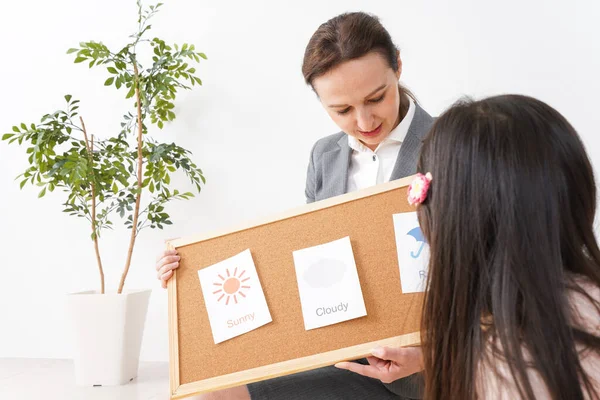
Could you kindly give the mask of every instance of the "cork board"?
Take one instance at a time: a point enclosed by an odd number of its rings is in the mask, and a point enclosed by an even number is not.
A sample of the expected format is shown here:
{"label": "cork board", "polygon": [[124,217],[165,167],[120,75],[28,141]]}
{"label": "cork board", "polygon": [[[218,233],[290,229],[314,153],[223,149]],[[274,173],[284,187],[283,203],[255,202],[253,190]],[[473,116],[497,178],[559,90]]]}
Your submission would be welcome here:
{"label": "cork board", "polygon": [[[402,294],[392,214],[415,211],[407,202],[406,190],[411,178],[406,178],[306,205],[280,215],[223,232],[174,240],[167,243],[168,247],[177,249],[181,257],[180,265],[168,285],[169,305],[170,378],[172,398],[182,398],[194,394],[226,388],[334,364],[339,361],[361,358],[367,355],[375,345],[401,346],[419,344],[420,317],[423,293]],[[305,331],[292,254],[293,251],[340,239],[346,236],[350,237],[368,316],[313,330]],[[250,249],[273,321],[253,331],[218,344],[214,344],[197,271],[246,250]]]}

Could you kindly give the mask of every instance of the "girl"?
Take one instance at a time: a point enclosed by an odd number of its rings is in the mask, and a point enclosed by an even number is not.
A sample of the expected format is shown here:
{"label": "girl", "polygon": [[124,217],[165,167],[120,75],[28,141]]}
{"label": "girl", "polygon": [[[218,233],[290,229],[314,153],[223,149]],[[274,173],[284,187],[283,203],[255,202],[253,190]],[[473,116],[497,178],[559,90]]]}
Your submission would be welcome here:
{"label": "girl", "polygon": [[422,339],[425,373],[425,399],[600,399],[600,251],[593,230],[597,199],[593,171],[580,138],[563,116],[546,104],[529,97],[509,95],[474,102],[468,101],[457,103],[438,119],[424,142],[418,168],[428,176],[419,175],[410,196],[412,202],[421,203],[418,210],[420,224],[431,249],[428,283],[422,318]]}

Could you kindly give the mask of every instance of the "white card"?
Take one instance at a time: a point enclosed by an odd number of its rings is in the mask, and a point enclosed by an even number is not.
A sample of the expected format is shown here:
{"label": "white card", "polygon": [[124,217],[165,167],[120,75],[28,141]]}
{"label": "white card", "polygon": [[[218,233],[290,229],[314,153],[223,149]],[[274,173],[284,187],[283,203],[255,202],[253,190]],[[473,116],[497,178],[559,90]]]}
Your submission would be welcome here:
{"label": "white card", "polygon": [[272,321],[271,317],[250,251],[246,250],[237,255],[213,265],[199,270],[198,275],[208,314],[214,340],[216,344],[256,329]]}
{"label": "white card", "polygon": [[328,243],[300,250],[294,251],[293,255],[305,327],[306,330],[313,329],[361,317],[367,315],[351,244],[349,236],[341,239]]}
{"label": "white card", "polygon": [[426,243],[419,225],[416,212],[409,213],[393,214],[393,220],[395,233],[398,262],[400,270],[401,285],[403,293],[424,292],[428,270],[429,254],[429,245]]}

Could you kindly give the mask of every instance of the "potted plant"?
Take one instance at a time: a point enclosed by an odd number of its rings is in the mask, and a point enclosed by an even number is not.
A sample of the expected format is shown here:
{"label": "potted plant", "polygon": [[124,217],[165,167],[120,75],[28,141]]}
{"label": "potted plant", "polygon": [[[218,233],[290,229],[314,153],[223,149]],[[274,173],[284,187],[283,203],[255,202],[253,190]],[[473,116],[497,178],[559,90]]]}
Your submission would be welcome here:
{"label": "potted plant", "polygon": [[[171,187],[171,174],[181,170],[186,174],[195,190],[199,192],[205,180],[202,172],[190,158],[191,152],[173,143],[159,143],[146,134],[150,123],[162,129],[165,123],[175,119],[174,102],[178,90],[202,84],[191,65],[207,57],[195,50],[194,45],[168,45],[160,38],[146,39],[151,27],[149,21],[160,9],[162,3],[146,8],[138,1],[138,27],[126,45],[115,53],[100,42],[81,42],[77,48],[69,49],[67,53],[75,56],[74,62],[105,69],[108,76],[104,84],[125,92],[126,99],[132,99],[132,109],[124,112],[119,133],[109,137],[99,138],[89,134],[83,119],[78,113],[79,102],[70,95],[65,96],[66,108],[43,116],[38,124],[22,124],[12,127],[12,132],[3,135],[2,140],[27,146],[29,166],[18,178],[22,189],[27,183],[41,187],[38,198],[59,188],[66,192],[66,200],[63,204],[64,212],[87,220],[98,267],[100,284],[98,290],[70,294],[67,300],[74,325],[76,344],[74,361],[77,385],[110,385],[126,383],[136,376],[150,290],[123,291],[138,234],[145,228],[159,228],[172,223],[164,207],[168,201],[193,198],[193,193],[176,190]],[[106,291],[99,242],[103,231],[113,228],[113,217],[119,215],[131,233],[122,274],[116,291]],[[151,51],[152,59],[143,64],[138,55],[144,47]]]}

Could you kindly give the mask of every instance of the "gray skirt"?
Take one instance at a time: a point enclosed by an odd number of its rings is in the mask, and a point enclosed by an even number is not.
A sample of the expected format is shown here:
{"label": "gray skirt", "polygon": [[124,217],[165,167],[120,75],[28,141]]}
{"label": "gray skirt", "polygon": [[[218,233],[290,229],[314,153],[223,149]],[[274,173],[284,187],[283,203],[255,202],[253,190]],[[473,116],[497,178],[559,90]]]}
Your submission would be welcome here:
{"label": "gray skirt", "polygon": [[[376,379],[369,378],[352,372],[331,366],[277,378],[248,385],[251,400],[331,400],[408,399],[419,399],[422,386],[422,378],[419,373],[386,385]],[[367,360],[359,360],[357,362],[365,364]]]}

